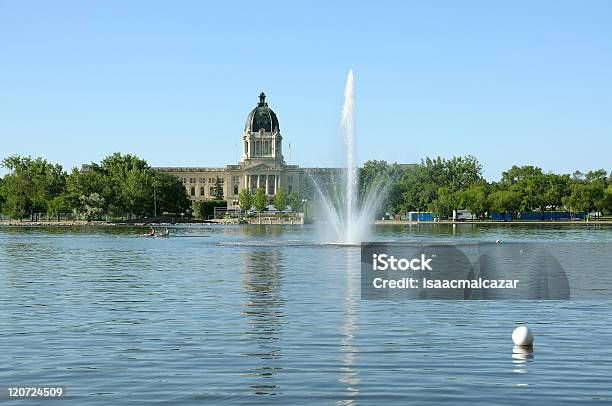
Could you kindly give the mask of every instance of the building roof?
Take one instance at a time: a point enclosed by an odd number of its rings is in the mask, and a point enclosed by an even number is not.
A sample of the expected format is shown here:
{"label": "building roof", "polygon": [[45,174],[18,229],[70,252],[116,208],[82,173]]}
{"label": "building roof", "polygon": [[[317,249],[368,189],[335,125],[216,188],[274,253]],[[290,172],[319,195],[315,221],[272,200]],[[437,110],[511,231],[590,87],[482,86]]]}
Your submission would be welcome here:
{"label": "building roof", "polygon": [[279,123],[276,114],[270,109],[265,101],[266,96],[263,92],[259,95],[260,100],[256,107],[250,112],[247,118],[245,126],[245,131],[253,132],[257,132],[261,129],[263,129],[267,132],[279,131]]}

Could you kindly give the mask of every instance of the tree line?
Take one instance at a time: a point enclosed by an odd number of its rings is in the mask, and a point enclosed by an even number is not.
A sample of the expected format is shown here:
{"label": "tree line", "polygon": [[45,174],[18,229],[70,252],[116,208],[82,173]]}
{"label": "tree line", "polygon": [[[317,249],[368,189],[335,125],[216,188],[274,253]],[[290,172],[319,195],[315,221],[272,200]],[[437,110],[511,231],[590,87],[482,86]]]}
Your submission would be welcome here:
{"label": "tree line", "polygon": [[[375,160],[368,161],[358,170],[360,201],[369,193],[384,193],[381,211],[393,214],[405,214],[411,211],[430,211],[440,218],[449,218],[454,210],[466,209],[482,220],[490,213],[510,213],[515,215],[521,212],[556,210],[588,213],[594,211],[607,214],[612,213],[612,175],[603,169],[569,174],[546,173],[536,166],[515,166],[503,172],[499,181],[487,182],[482,175],[482,166],[474,156],[446,158],[426,158],[412,168]],[[156,172],[143,160],[134,155],[115,153],[96,163],[91,163],[80,170],[75,168],[68,174],[60,165],[51,163],[42,158],[11,156],[2,160],[1,165],[10,171],[0,181],[0,213],[14,218],[35,217],[39,212],[54,216],[71,213],[86,219],[147,217],[156,214],[167,213],[177,215],[191,211],[205,218],[208,210],[205,206],[193,206],[181,181],[171,174]],[[240,191],[238,198],[241,209],[246,212],[254,208],[258,212],[264,212],[269,202],[264,189],[259,187],[253,194],[246,189]],[[276,209],[282,211],[288,207],[301,211],[302,201],[295,192],[287,193],[280,187],[272,200]],[[216,200],[223,200],[223,187],[218,178],[213,188]]]}
{"label": "tree line", "polygon": [[[255,189],[255,193],[251,193],[248,189],[244,189],[239,192],[239,205],[241,210],[248,211],[252,209],[260,213],[266,210],[268,203],[268,198],[263,187]],[[279,211],[283,211],[290,207],[295,211],[300,210],[301,202],[296,193],[294,192],[287,193],[281,186],[276,191],[273,200],[274,208]]]}
{"label": "tree line", "polygon": [[158,213],[183,213],[191,207],[185,188],[178,178],[170,174],[156,172],[143,160],[133,155],[116,153],[106,157],[101,162],[88,164],[81,170],[75,168],[69,173],[63,170],[62,165],[50,163],[46,159],[17,156],[11,156],[3,159],[1,165],[10,171],[0,179],[0,213],[18,219],[29,217],[33,220],[40,213],[56,216],[67,213],[72,213],[87,220],[100,219],[104,217],[119,218],[145,217]]}
{"label": "tree line", "polygon": [[584,173],[577,171],[572,174],[563,174],[545,173],[541,168],[534,166],[515,166],[503,172],[500,181],[488,182],[482,177],[482,166],[474,156],[448,158],[426,158],[413,168],[403,170],[396,164],[388,164],[384,161],[368,161],[360,170],[360,189],[367,193],[368,188],[374,181],[382,176],[389,185],[386,198],[382,209],[393,214],[404,214],[411,211],[430,211],[440,218],[450,218],[454,210],[466,209],[482,220],[489,213],[509,213],[515,216],[521,212],[556,210],[588,213],[593,211],[608,214],[612,213],[612,174],[603,169],[595,170]]}

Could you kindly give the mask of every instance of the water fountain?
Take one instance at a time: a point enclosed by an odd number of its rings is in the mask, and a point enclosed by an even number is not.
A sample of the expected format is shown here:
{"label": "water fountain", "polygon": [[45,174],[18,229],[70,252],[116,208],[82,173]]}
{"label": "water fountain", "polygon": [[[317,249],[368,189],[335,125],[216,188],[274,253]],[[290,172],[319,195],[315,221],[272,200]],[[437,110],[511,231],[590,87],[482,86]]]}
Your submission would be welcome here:
{"label": "water fountain", "polygon": [[359,189],[354,126],[354,82],[353,71],[349,70],[344,92],[344,102],[341,115],[340,130],[343,139],[344,149],[344,164],[341,175],[326,183],[320,178],[313,175],[312,179],[320,201],[320,212],[321,218],[320,227],[325,242],[347,244],[358,244],[368,239],[372,222],[385,193],[381,182],[375,182],[360,194]]}

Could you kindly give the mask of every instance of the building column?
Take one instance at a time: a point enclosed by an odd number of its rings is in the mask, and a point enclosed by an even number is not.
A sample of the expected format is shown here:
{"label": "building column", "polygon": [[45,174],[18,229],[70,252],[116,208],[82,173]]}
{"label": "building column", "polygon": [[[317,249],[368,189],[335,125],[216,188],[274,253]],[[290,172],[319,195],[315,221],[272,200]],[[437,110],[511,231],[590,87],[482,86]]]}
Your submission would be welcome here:
{"label": "building column", "polygon": [[269,175],[266,175],[265,182],[265,190],[267,196],[269,190],[268,187]]}

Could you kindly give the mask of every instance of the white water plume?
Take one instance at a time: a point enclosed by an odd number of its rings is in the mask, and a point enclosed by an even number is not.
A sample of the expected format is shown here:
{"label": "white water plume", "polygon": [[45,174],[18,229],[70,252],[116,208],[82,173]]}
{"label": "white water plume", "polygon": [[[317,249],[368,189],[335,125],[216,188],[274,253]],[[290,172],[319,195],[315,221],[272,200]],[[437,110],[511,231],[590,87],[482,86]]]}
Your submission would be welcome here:
{"label": "white water plume", "polygon": [[360,197],[359,190],[354,123],[354,112],[355,108],[354,95],[354,82],[353,71],[349,70],[344,92],[344,102],[341,115],[340,128],[344,146],[344,161],[341,176],[326,182],[322,179],[315,176],[312,177],[320,202],[320,208],[322,217],[321,228],[325,230],[323,234],[326,242],[350,244],[357,244],[367,240],[374,217],[384,195],[384,188],[381,182],[375,181]]}

